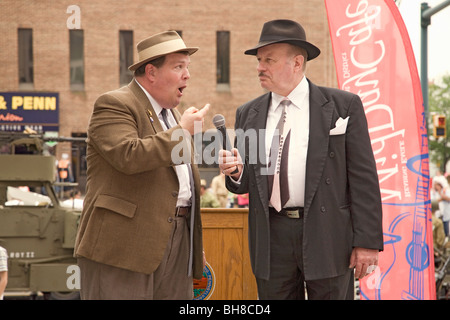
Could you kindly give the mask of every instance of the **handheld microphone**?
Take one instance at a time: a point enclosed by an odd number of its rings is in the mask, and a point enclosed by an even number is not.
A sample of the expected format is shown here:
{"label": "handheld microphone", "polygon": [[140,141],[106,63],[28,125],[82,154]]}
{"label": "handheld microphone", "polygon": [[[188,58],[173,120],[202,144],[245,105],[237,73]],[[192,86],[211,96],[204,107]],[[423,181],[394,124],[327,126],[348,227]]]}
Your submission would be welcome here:
{"label": "handheld microphone", "polygon": [[[222,136],[222,146],[224,150],[231,150],[231,145],[226,132],[225,121],[225,120],[224,116],[220,114],[216,114],[212,119],[213,123]],[[238,172],[238,168],[236,166],[236,169],[230,174],[234,174]]]}

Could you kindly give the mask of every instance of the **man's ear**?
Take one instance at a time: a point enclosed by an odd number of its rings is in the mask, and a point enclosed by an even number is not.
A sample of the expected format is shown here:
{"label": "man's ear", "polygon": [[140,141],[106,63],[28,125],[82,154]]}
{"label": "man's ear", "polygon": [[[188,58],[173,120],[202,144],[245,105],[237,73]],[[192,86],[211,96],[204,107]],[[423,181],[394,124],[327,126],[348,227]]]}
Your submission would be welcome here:
{"label": "man's ear", "polygon": [[294,57],[294,65],[295,69],[303,70],[303,66],[305,62],[305,59],[303,55],[299,54]]}
{"label": "man's ear", "polygon": [[150,80],[154,80],[155,76],[156,76],[157,68],[153,65],[150,63],[146,65],[145,69],[145,73],[146,77]]}

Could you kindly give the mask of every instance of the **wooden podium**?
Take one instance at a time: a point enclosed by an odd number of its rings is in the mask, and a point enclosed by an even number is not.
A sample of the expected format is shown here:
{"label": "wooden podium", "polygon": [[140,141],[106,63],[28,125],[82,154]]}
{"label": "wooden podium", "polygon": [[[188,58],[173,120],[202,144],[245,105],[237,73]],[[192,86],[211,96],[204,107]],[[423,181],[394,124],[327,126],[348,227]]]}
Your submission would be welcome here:
{"label": "wooden podium", "polygon": [[194,281],[194,291],[195,299],[202,300],[257,300],[257,290],[255,278],[251,269],[248,245],[248,209],[228,208],[201,208],[203,231],[203,242],[207,263],[204,272],[204,278],[200,281]]}

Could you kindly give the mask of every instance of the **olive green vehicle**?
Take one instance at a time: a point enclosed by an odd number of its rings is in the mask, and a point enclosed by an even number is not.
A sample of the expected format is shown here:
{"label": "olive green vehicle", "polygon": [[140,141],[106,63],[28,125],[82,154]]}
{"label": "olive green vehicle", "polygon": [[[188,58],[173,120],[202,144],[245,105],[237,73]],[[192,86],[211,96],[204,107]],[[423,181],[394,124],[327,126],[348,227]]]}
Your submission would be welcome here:
{"label": "olive green vehicle", "polygon": [[[42,295],[46,298],[61,299],[74,299],[79,298],[79,272],[73,253],[75,240],[81,209],[65,206],[58,198],[55,189],[56,173],[55,157],[42,154],[43,138],[38,136],[21,135],[7,141],[10,149],[8,154],[0,154],[0,245],[8,251],[8,282],[5,293],[5,298],[25,293],[33,297]],[[35,149],[33,153],[23,154],[14,153],[18,146]],[[1,132],[0,140],[3,148],[7,136],[12,137]],[[78,138],[57,138],[61,141],[69,141]]]}

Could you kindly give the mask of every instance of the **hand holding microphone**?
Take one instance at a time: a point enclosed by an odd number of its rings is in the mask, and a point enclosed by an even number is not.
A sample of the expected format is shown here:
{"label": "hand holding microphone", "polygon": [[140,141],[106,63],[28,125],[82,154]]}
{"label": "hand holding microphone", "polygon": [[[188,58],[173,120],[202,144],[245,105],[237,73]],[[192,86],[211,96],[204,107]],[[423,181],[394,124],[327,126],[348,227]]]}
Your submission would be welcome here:
{"label": "hand holding microphone", "polygon": [[237,149],[231,147],[231,144],[226,133],[225,120],[222,114],[218,114],[213,117],[213,122],[218,131],[221,133],[222,139],[222,144],[223,150],[219,150],[219,167],[222,173],[226,175],[231,176],[236,179],[238,179],[242,170],[242,160]]}
{"label": "hand holding microphone", "polygon": [[237,149],[232,147],[231,151],[225,150],[219,150],[219,167],[222,173],[231,177],[232,177],[236,180],[238,180],[241,174],[243,167],[242,160]]}

